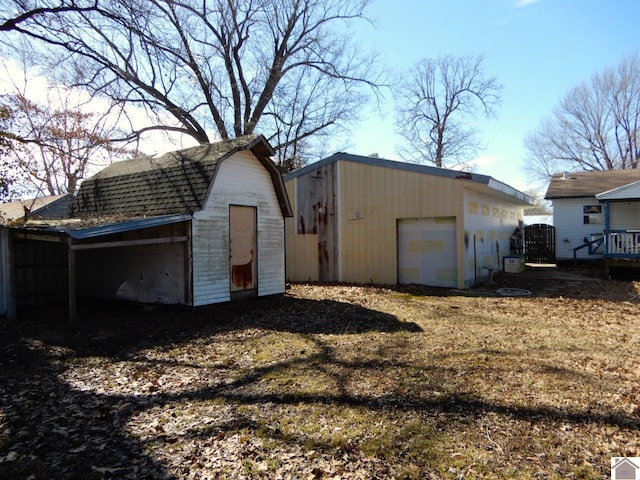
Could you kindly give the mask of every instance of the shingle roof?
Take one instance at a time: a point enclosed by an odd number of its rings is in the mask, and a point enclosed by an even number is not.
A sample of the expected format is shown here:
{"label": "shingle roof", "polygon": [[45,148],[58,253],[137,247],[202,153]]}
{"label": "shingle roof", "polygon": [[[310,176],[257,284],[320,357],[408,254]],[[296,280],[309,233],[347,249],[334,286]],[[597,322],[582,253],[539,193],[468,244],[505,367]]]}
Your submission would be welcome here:
{"label": "shingle roof", "polygon": [[68,194],[62,194],[58,195],[39,197],[32,199],[9,202],[0,204],[0,220],[5,221],[10,221],[18,219],[25,216],[25,209],[27,209],[31,215],[36,215],[45,208],[61,200],[72,197]]}
{"label": "shingle roof", "polygon": [[219,162],[236,152],[242,150],[251,150],[270,172],[284,214],[290,208],[284,190],[279,172],[269,158],[274,151],[262,135],[249,135],[230,140],[204,145],[169,153],[156,158],[144,157],[115,163],[83,182],[73,208],[73,215],[83,217],[114,215],[122,215],[130,217],[143,216],[154,216],[178,213],[192,213],[202,208]]}
{"label": "shingle roof", "polygon": [[546,199],[592,197],[597,194],[629,184],[640,179],[640,169],[615,170],[561,173],[554,174],[550,181],[545,197]]}

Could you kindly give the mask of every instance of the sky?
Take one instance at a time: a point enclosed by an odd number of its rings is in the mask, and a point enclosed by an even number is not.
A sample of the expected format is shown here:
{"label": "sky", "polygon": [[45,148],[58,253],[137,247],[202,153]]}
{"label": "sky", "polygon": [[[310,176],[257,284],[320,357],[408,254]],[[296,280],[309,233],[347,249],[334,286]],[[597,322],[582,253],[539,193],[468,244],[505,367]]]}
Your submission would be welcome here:
{"label": "sky", "polygon": [[[503,86],[502,106],[498,108],[496,119],[479,119],[480,138],[487,146],[474,161],[477,173],[485,174],[521,190],[529,190],[532,186],[523,171],[525,157],[524,140],[528,134],[537,128],[543,118],[549,116],[569,90],[606,68],[615,66],[626,57],[636,52],[640,55],[640,0],[375,0],[368,13],[375,19],[375,27],[363,27],[357,30],[356,39],[365,46],[376,51],[384,65],[399,72],[409,68],[422,58],[434,58],[443,55],[484,55],[485,74],[496,77]],[[365,114],[365,119],[354,131],[348,153],[364,155],[377,153],[384,158],[402,160],[396,152],[397,145],[403,141],[395,132],[392,97],[387,95],[381,112],[371,111]]]}
{"label": "sky", "polygon": [[[394,74],[401,74],[423,58],[434,58],[444,55],[483,55],[486,76],[494,76],[503,85],[502,102],[494,119],[477,118],[481,141],[487,146],[476,159],[469,159],[478,173],[485,174],[523,191],[543,193],[547,185],[531,184],[523,170],[525,158],[524,140],[559,103],[569,90],[634,53],[640,54],[640,33],[637,28],[640,17],[640,0],[373,0],[367,15],[374,20],[374,26],[362,21],[354,31],[354,38],[363,48],[377,52],[381,66]],[[392,96],[388,90],[384,94],[380,108],[366,107],[363,113],[363,121],[353,129],[343,150],[353,154],[368,155],[375,153],[384,158],[402,160],[396,149],[404,140],[396,133]],[[163,144],[162,151],[176,149],[182,145]],[[159,144],[156,140],[148,142],[157,149]]]}

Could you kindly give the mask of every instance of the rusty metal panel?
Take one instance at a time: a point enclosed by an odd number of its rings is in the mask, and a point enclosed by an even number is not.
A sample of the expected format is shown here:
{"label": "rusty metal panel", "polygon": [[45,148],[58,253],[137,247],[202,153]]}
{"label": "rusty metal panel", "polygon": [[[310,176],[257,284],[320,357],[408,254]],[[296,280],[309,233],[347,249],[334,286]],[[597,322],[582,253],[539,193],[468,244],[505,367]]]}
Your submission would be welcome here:
{"label": "rusty metal panel", "polygon": [[229,221],[230,223],[229,229],[230,241],[229,245],[231,288],[232,292],[251,290],[255,289],[257,284],[255,262],[254,254],[256,250],[256,207],[230,205]]}
{"label": "rusty metal panel", "polygon": [[317,236],[317,256],[319,280],[325,282],[337,281],[337,220],[336,203],[337,165],[334,161],[297,178],[296,203],[296,217],[297,223],[296,230],[298,234],[303,235],[313,234]]}

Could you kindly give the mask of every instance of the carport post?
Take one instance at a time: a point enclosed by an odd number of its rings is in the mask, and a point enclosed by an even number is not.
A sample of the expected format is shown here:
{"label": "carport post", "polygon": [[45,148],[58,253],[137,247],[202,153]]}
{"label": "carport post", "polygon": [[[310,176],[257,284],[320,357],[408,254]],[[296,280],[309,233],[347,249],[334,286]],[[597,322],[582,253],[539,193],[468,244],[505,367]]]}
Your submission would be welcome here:
{"label": "carport post", "polygon": [[70,325],[74,324],[77,316],[76,293],[76,271],[75,252],[72,248],[74,242],[73,238],[69,237],[68,242],[68,285],[69,321]]}

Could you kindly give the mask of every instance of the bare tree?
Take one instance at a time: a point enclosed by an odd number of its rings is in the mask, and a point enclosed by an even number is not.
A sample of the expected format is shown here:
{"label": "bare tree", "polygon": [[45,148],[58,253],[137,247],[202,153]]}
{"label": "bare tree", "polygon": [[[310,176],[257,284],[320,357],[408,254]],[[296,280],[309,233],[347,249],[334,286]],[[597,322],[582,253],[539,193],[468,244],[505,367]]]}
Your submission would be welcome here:
{"label": "bare tree", "polygon": [[98,0],[40,0],[36,1],[30,0],[14,0],[13,5],[9,4],[6,9],[0,9],[0,32],[16,30],[23,24],[36,17],[41,17],[49,15],[63,14],[69,12],[76,12],[97,10]]}
{"label": "bare tree", "polygon": [[[13,139],[10,132],[10,125],[13,123],[12,112],[7,106],[0,104],[0,201],[12,200],[15,195],[12,187],[22,179],[19,167],[15,158],[10,152],[15,148],[12,141]],[[2,220],[0,217],[0,224]]]}
{"label": "bare tree", "polygon": [[[372,69],[373,59],[361,53],[350,37],[348,26],[355,21],[364,19],[368,0],[137,0],[103,0],[96,8],[89,0],[83,9],[33,15],[13,25],[12,31],[32,39],[33,43],[59,48],[71,54],[64,64],[75,85],[81,85],[95,94],[106,95],[118,102],[138,105],[154,118],[154,125],[130,133],[137,137],[152,129],[175,132],[189,136],[201,143],[255,133],[264,133],[274,145],[282,161],[304,153],[304,148],[324,134],[338,131],[356,117],[365,93],[363,86],[376,88],[379,77]],[[7,4],[19,4],[27,0],[10,0]]]}
{"label": "bare tree", "polygon": [[46,103],[32,101],[21,92],[0,95],[0,109],[10,113],[0,134],[0,138],[5,144],[3,159],[12,175],[23,180],[23,189],[36,196],[43,193],[51,195],[76,192],[80,183],[90,172],[91,168],[107,165],[115,159],[136,154],[136,150],[113,144],[109,138],[116,129],[114,122],[108,115],[100,115],[86,110],[85,102],[72,91],[61,86],[51,87]]}
{"label": "bare tree", "polygon": [[534,180],[547,180],[554,172],[578,170],[582,171],[632,169],[640,167],[640,58],[637,54],[623,60],[616,68],[610,68],[594,75],[590,80],[571,89],[554,111],[551,117],[544,119],[538,128],[525,139],[525,147],[528,152],[526,170]]}
{"label": "bare tree", "polygon": [[494,115],[496,107],[500,104],[502,87],[494,77],[486,77],[483,68],[483,56],[470,56],[456,57],[448,55],[433,59],[424,59],[414,65],[404,81],[398,88],[397,126],[399,134],[408,142],[398,148],[400,154],[420,163],[427,162],[440,167],[463,167],[481,148],[477,130],[469,122],[480,113],[488,117]]}

